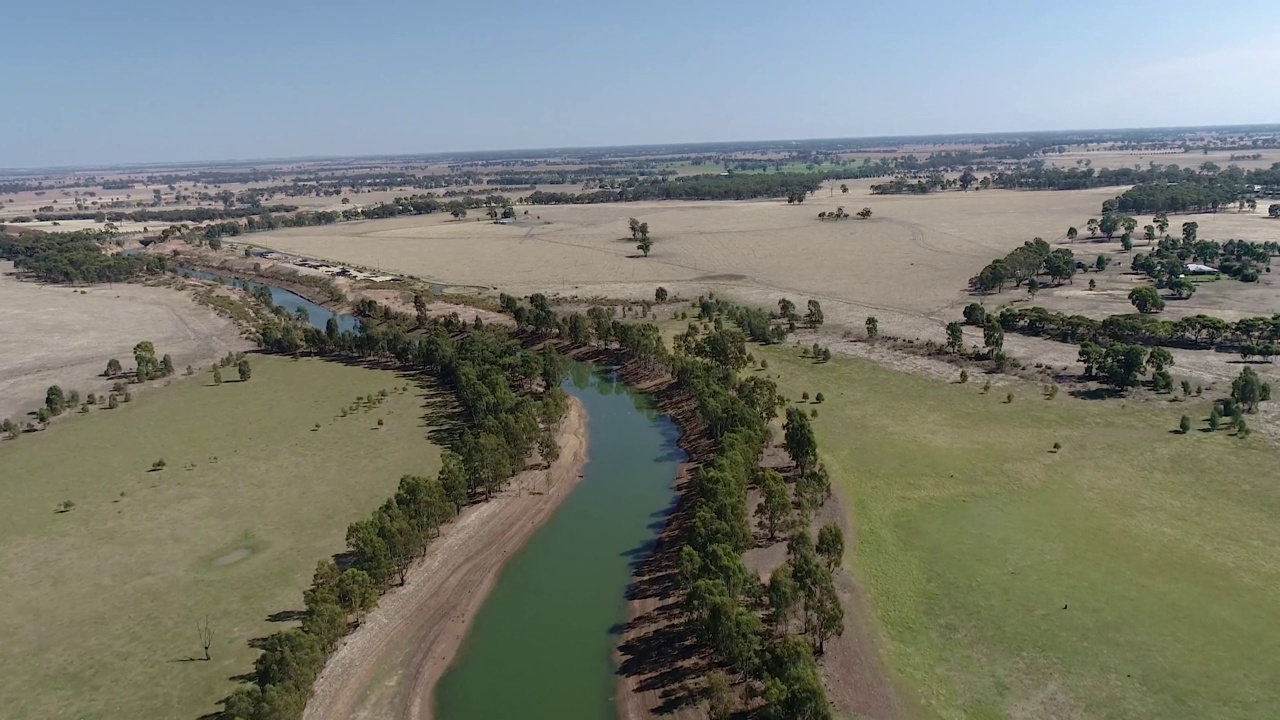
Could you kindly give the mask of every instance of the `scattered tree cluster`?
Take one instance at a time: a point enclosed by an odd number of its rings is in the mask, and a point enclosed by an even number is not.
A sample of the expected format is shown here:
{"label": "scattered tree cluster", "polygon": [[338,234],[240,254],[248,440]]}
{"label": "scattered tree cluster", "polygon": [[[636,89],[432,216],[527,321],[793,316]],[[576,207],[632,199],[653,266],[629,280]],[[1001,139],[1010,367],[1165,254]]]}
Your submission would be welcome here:
{"label": "scattered tree cluster", "polygon": [[18,236],[0,235],[0,258],[13,261],[16,268],[46,282],[72,283],[121,282],[142,275],[163,272],[168,266],[166,258],[158,255],[126,255],[119,253],[110,254],[104,251],[104,245],[113,235],[95,230],[84,230],[66,233],[24,233]]}
{"label": "scattered tree cluster", "polygon": [[1027,281],[1030,287],[1038,289],[1039,285],[1038,276],[1045,273],[1055,285],[1072,279],[1076,271],[1076,262],[1072,251],[1066,248],[1052,249],[1047,242],[1037,237],[1012,251],[1004,258],[995,260],[982,269],[970,282],[974,289],[983,292],[1002,291],[1007,283],[1012,281],[1017,288]]}

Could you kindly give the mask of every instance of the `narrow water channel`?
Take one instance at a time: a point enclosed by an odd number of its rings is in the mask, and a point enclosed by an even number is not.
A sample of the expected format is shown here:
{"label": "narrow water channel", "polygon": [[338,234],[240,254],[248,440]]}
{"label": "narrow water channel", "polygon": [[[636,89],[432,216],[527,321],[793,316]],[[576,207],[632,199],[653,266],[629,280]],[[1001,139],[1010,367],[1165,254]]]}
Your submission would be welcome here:
{"label": "narrow water channel", "polygon": [[673,422],[653,408],[651,399],[579,364],[565,388],[582,402],[588,414],[588,461],[583,479],[553,516],[505,566],[492,593],[477,616],[453,665],[438,686],[435,701],[436,720],[491,720],[502,718],[529,720],[616,720],[617,681],[612,653],[626,619],[625,595],[633,563],[641,561],[654,542],[674,501],[674,479],[685,454],[675,445],[680,433]]}
{"label": "narrow water channel", "polygon": [[308,321],[313,327],[324,330],[330,317],[337,319],[339,331],[357,332],[359,325],[358,319],[350,315],[337,314],[288,290],[271,285],[257,283],[236,278],[231,278],[204,271],[187,268],[180,268],[176,271],[182,276],[205,281],[226,283],[252,290],[265,286],[270,292],[273,303],[291,314],[296,314],[300,307],[306,311]]}

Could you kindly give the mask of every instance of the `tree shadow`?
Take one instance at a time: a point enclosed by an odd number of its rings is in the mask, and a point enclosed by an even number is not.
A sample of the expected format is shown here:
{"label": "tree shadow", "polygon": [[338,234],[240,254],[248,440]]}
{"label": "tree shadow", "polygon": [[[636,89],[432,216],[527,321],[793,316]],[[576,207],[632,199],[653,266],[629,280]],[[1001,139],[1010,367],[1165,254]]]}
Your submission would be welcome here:
{"label": "tree shadow", "polygon": [[308,611],[304,610],[285,610],[270,614],[265,618],[269,622],[277,623],[292,622],[300,622],[308,616]]}
{"label": "tree shadow", "polygon": [[1093,400],[1098,400],[1119,398],[1124,396],[1123,392],[1115,388],[1105,387],[1096,387],[1094,388],[1085,388],[1073,389],[1067,392],[1070,396],[1078,399]]}

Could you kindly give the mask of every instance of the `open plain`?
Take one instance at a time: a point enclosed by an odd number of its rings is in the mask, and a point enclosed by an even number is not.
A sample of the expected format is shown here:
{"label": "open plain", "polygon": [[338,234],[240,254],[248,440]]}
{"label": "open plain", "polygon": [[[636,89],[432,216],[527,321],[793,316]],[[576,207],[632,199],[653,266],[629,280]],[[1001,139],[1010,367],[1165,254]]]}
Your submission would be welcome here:
{"label": "open plain", "polygon": [[[198,718],[218,709],[217,702],[236,687],[233,677],[251,672],[258,652],[250,643],[300,618],[302,596],[317,562],[343,550],[346,525],[366,516],[392,493],[402,473],[433,474],[438,466],[438,448],[426,439],[421,392],[393,373],[324,362],[253,355],[251,380],[212,385],[206,371],[112,409],[95,410],[0,445],[0,575],[0,637],[0,705],[6,718]],[[379,407],[338,417],[349,402],[382,389],[393,390]],[[196,624],[207,620],[213,633],[210,661],[205,661]]]}
{"label": "open plain", "polygon": [[126,283],[72,287],[21,281],[11,275],[12,263],[0,261],[0,417],[23,421],[43,403],[46,388],[53,385],[85,394],[109,391],[112,381],[102,376],[108,360],[116,357],[127,370],[132,367],[132,349],[139,341],[152,341],[159,355],[169,354],[179,371],[187,365],[199,366],[233,351],[247,350],[252,344],[241,337],[241,330],[229,320],[193,301],[190,295],[165,288]]}

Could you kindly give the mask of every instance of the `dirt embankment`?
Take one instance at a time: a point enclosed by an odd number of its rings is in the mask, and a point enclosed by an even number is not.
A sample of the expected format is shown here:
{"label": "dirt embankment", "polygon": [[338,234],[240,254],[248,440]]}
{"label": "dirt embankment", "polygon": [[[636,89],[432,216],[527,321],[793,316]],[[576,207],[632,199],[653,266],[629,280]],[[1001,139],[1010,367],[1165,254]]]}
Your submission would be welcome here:
{"label": "dirt embankment", "polygon": [[[677,558],[692,511],[692,484],[697,468],[710,458],[715,448],[700,420],[694,398],[665,372],[653,371],[631,362],[621,353],[595,348],[561,345],[561,351],[577,360],[620,366],[619,378],[654,397],[659,407],[683,429],[679,445],[690,457],[679,469],[676,486],[679,498],[650,555],[637,567],[627,594],[628,620],[613,655],[618,668],[618,710],[622,720],[649,720],[661,717],[694,720],[706,718],[702,677],[712,667],[684,620],[677,578]],[[880,657],[874,615],[860,586],[851,572],[840,572],[836,586],[846,613],[844,635],[828,640],[820,665],[830,701],[840,715],[888,720],[902,716],[902,703]],[[824,506],[814,526],[838,521],[850,543],[855,537],[844,503],[835,498]],[[771,566],[785,560],[785,546],[765,543],[761,548],[747,551],[768,556]]]}
{"label": "dirt embankment", "polygon": [[[549,470],[528,470],[513,479],[506,490],[490,501],[467,508],[428,549],[427,555],[412,568],[405,584],[387,594],[359,628],[345,640],[326,665],[304,714],[305,720],[338,720],[392,717],[426,720],[432,717],[433,688],[452,661],[472,621],[496,581],[499,571],[554,511],[581,478],[587,458],[587,421],[585,409],[574,399],[557,435],[562,454]],[[548,472],[552,478],[549,488],[545,479]]]}

